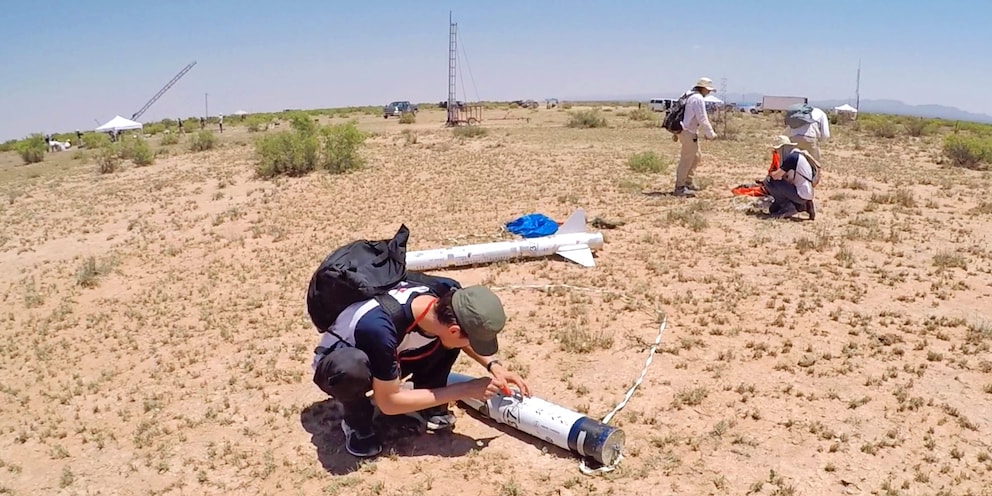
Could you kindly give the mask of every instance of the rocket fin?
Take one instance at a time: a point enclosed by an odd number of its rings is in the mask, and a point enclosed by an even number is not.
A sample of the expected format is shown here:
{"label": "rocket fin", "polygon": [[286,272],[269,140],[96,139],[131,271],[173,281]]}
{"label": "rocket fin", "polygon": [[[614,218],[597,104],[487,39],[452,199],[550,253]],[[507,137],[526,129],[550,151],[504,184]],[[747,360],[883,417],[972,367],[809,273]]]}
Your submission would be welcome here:
{"label": "rocket fin", "polygon": [[592,252],[587,244],[578,244],[576,245],[562,246],[557,250],[557,254],[567,259],[586,267],[591,267],[595,266],[595,263]]}
{"label": "rocket fin", "polygon": [[583,209],[579,208],[559,227],[555,234],[573,234],[586,232],[586,217]]}

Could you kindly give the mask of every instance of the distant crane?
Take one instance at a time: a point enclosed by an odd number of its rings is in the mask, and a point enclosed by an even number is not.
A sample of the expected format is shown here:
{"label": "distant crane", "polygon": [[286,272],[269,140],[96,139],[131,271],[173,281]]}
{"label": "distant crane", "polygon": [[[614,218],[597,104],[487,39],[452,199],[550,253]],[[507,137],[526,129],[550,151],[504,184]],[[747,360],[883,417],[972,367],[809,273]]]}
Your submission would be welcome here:
{"label": "distant crane", "polygon": [[134,120],[138,118],[181,78],[197,63],[194,61],[185,67],[157,93],[139,110],[132,115],[131,119]]}

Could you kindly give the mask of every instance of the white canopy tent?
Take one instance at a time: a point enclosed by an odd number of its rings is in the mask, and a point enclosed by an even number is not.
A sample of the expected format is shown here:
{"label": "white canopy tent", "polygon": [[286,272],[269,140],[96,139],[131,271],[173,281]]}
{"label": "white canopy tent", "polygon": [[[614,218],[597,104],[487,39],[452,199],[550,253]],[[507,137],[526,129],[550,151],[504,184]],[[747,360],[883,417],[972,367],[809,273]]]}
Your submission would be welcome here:
{"label": "white canopy tent", "polygon": [[143,125],[140,123],[117,115],[107,123],[95,129],[95,131],[99,132],[118,131],[123,130],[142,129]]}
{"label": "white canopy tent", "polygon": [[723,101],[710,93],[703,98],[705,103],[710,103],[719,104],[723,103]]}
{"label": "white canopy tent", "polygon": [[833,112],[837,115],[838,120],[845,121],[850,121],[852,122],[857,119],[858,114],[858,110],[854,107],[848,104],[844,104],[840,106],[834,107]]}

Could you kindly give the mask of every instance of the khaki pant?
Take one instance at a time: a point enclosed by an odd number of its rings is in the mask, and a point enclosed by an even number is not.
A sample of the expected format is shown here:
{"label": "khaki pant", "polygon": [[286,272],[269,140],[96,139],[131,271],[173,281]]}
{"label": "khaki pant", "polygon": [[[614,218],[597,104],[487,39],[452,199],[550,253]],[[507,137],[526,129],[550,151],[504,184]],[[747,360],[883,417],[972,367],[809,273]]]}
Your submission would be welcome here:
{"label": "khaki pant", "polygon": [[676,173],[675,189],[693,184],[694,171],[701,164],[701,152],[697,135],[687,131],[682,131],[679,136],[679,140],[681,148],[679,164]]}
{"label": "khaki pant", "polygon": [[821,162],[820,156],[820,152],[818,144],[818,138],[811,138],[799,135],[792,137],[793,142],[797,143],[797,148],[804,150],[809,152],[817,162]]}

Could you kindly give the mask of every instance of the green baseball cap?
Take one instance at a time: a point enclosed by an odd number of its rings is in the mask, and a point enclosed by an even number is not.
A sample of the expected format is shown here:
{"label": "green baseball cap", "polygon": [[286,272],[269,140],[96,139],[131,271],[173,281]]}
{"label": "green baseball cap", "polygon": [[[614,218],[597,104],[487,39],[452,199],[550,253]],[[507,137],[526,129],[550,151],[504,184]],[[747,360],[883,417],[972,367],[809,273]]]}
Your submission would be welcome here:
{"label": "green baseball cap", "polygon": [[497,295],[487,288],[482,286],[471,286],[455,291],[452,298],[452,307],[458,324],[468,337],[472,349],[480,355],[489,356],[496,354],[498,350],[497,334],[503,329],[506,321],[506,316],[501,302]]}

